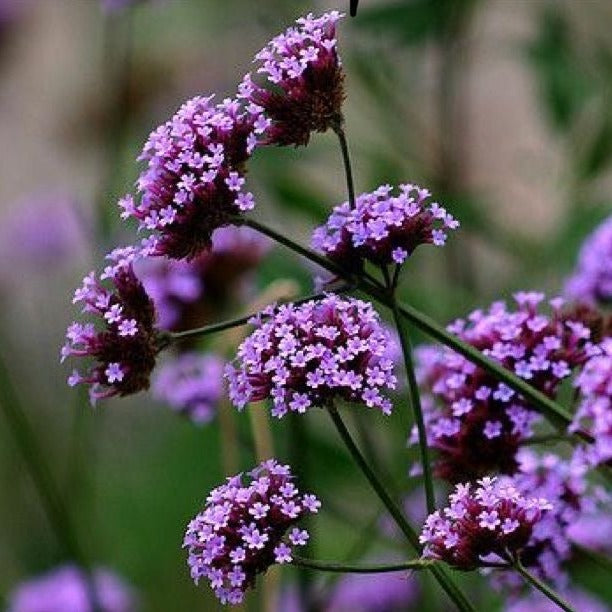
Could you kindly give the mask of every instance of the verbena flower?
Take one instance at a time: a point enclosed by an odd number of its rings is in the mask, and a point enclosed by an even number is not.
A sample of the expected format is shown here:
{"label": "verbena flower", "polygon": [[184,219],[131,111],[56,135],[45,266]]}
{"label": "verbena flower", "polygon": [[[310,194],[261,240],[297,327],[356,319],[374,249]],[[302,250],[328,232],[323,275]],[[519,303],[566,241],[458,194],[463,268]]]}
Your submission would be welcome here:
{"label": "verbena flower", "polygon": [[587,362],[575,381],[575,385],[580,394],[580,403],[569,431],[574,431],[585,428],[594,437],[594,444],[577,448],[576,458],[585,461],[588,465],[592,466],[612,461],[612,337],[606,337],[600,345],[601,353],[593,356]]}
{"label": "verbena flower", "polygon": [[204,354],[195,352],[181,354],[165,364],[157,371],[153,381],[153,394],[156,399],[168,403],[173,410],[188,417],[197,424],[203,424],[211,421],[216,414],[220,402],[224,394],[224,384],[223,375],[225,362],[220,357],[213,353]]}
{"label": "verbena flower", "polygon": [[586,239],[580,251],[577,265],[573,274],[566,283],[565,291],[568,297],[576,300],[591,303],[609,304],[612,300],[612,216],[610,216]]}
{"label": "verbena flower", "polygon": [[290,468],[272,459],[262,463],[248,474],[248,482],[244,483],[242,474],[229,478],[225,484],[213,490],[207,498],[205,508],[189,523],[184,540],[184,545],[190,554],[188,560],[193,580],[197,583],[202,578],[207,579],[215,594],[223,604],[239,604],[243,599],[245,591],[253,586],[258,575],[266,572],[271,565],[291,562],[294,548],[305,545],[309,537],[308,532],[295,526],[303,516],[319,511],[320,503],[314,495],[300,493],[294,483]]}
{"label": "verbena flower", "polygon": [[251,101],[255,110],[264,109],[267,122],[264,138],[265,144],[290,145],[307,145],[311,132],[323,132],[341,123],[341,108],[345,96],[343,87],[344,75],[337,50],[336,24],[343,15],[333,10],[316,18],[311,14],[297,20],[296,25],[273,39],[254,58],[260,65],[256,72],[264,77],[263,87],[248,73],[242,82],[239,95]]}
{"label": "verbena flower", "polygon": [[290,411],[302,413],[312,407],[323,407],[335,399],[361,403],[389,414],[392,408],[390,400],[381,393],[396,386],[392,361],[386,357],[391,339],[371,304],[359,300],[341,298],[330,293],[322,299],[298,305],[289,304],[264,309],[256,330],[239,346],[235,364],[227,366],[227,374],[230,384],[230,398],[240,410],[248,403],[271,398],[273,402],[272,415],[280,418]]}
{"label": "verbena flower", "polygon": [[170,120],[151,133],[139,159],[147,161],[147,167],[141,174],[137,183],[140,196],[138,203],[129,195],[120,200],[123,218],[135,217],[140,223],[140,228],[152,233],[143,243],[144,255],[165,255],[175,259],[192,258],[211,247],[212,234],[215,229],[232,224],[237,216],[254,207],[254,196],[245,189],[245,163],[257,144],[258,135],[264,128],[260,126],[261,112],[251,106],[247,109],[237,100],[229,98],[218,104],[213,104],[211,97],[194,97],[185,103]]}
{"label": "verbena flower", "polygon": [[132,263],[136,255],[135,250],[130,247],[117,249],[107,256],[110,263],[99,277],[93,272],[86,276],[81,287],[75,291],[73,303],[83,303],[83,313],[89,313],[97,319],[97,323],[72,323],[67,329],[67,342],[61,350],[62,361],[68,357],[93,358],[93,364],[83,373],[75,369],[68,380],[69,385],[89,384],[91,401],[116,395],[125,396],[148,388],[150,374],[154,367],[159,348],[158,333],[154,326],[155,320],[154,305],[141,283],[134,274]]}
{"label": "verbena flower", "polygon": [[227,227],[216,230],[213,235],[211,250],[201,254],[190,261],[177,261],[164,258],[144,258],[135,269],[155,304],[159,326],[163,329],[176,331],[195,327],[220,318],[222,310],[234,301],[244,298],[254,272],[271,245],[268,239],[246,227]]}
{"label": "verbena flower", "polygon": [[356,199],[356,207],[352,210],[348,201],[336,206],[325,224],[314,231],[312,242],[312,247],[347,267],[355,267],[362,259],[378,264],[403,264],[420,244],[444,245],[447,238],[447,230],[458,228],[459,222],[437,203],[427,203],[430,191],[411,184],[401,184],[397,195],[393,195],[393,188],[389,185],[384,185],[372,192],[359,195]]}
{"label": "verbena flower", "polygon": [[419,539],[424,546],[423,557],[442,560],[459,569],[470,570],[480,567],[492,560],[510,560],[516,558],[526,545],[535,527],[552,505],[545,498],[526,498],[510,483],[499,484],[495,478],[486,477],[478,481],[477,488],[470,484],[458,484],[449,498],[449,506],[428,516]]}
{"label": "verbena flower", "polygon": [[[66,565],[22,583],[10,594],[7,612],[94,612],[90,599],[90,590],[83,571],[74,566]],[[103,569],[96,569],[93,574],[93,587],[100,612],[133,612],[138,609],[136,598],[133,591],[115,574]]]}
{"label": "verbena flower", "polygon": [[[512,473],[517,469],[516,452],[520,441],[531,435],[531,425],[538,416],[529,402],[487,371],[446,347],[430,346],[417,351],[417,375],[423,391],[423,402],[430,445],[439,452],[435,468],[440,477],[456,482],[496,471]],[[494,302],[487,311],[476,310],[465,319],[456,320],[447,329],[549,397],[554,397],[561,383],[596,350],[590,341],[590,330],[580,322],[567,319],[560,311],[562,303],[559,299],[551,299],[552,314],[541,314],[537,307],[544,298],[542,293],[520,292],[515,295],[517,310],[509,310],[504,302]]]}
{"label": "verbena flower", "polygon": [[[559,607],[543,594],[533,589],[528,595],[520,599],[512,601],[504,608],[504,612],[559,612]],[[609,612],[609,607],[603,602],[583,591],[574,588],[561,591],[561,595],[576,611],[583,612]]]}

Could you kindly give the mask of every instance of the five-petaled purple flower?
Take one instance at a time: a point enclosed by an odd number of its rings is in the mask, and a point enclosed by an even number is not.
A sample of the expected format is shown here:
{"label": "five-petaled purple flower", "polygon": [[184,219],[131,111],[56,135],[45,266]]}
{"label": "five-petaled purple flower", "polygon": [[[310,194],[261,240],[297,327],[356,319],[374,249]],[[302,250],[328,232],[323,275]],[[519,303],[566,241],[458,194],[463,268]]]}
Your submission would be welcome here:
{"label": "five-petaled purple flower", "polygon": [[[417,375],[424,393],[422,399],[430,445],[439,452],[435,470],[440,477],[456,482],[494,472],[513,473],[517,469],[516,454],[520,441],[531,434],[531,426],[537,415],[526,400],[487,371],[446,347],[426,346],[417,351],[418,362]],[[560,312],[562,300],[551,299],[552,314],[539,314],[538,305],[544,298],[543,294],[532,292],[520,292],[514,295],[519,309],[510,312],[504,302],[494,302],[487,311],[476,310],[465,319],[458,320],[448,327],[450,331],[548,396],[553,398],[563,380],[599,349],[590,342],[590,330],[580,322],[569,319]]]}
{"label": "five-petaled purple flower", "polygon": [[254,586],[257,575],[265,573],[271,565],[291,562],[293,547],[306,545],[308,533],[295,525],[304,515],[318,512],[320,503],[313,494],[301,494],[294,484],[290,468],[272,459],[263,462],[248,475],[249,481],[245,486],[242,474],[229,478],[225,484],[213,490],[207,498],[205,508],[189,523],[184,540],[184,545],[189,551],[188,561],[193,579],[196,583],[205,577],[222,604],[240,604],[246,590]]}
{"label": "five-petaled purple flower", "polygon": [[263,139],[264,144],[291,145],[307,145],[311,132],[324,132],[330,128],[338,129],[342,120],[341,108],[345,96],[343,84],[344,76],[336,46],[336,24],[343,15],[335,10],[316,18],[311,14],[297,20],[297,26],[290,28],[270,41],[256,56],[255,60],[261,64],[256,73],[263,75],[265,81],[262,86],[248,73],[239,88],[239,96],[250,101],[254,112],[265,110],[265,118],[258,121],[264,130]]}
{"label": "five-petaled purple flower", "polygon": [[552,509],[552,505],[544,498],[527,498],[522,496],[517,488],[510,482],[497,482],[495,478],[486,477],[478,481],[478,486],[474,489],[471,484],[458,484],[449,498],[449,506],[428,516],[419,539],[424,546],[423,554],[424,558],[440,559],[459,569],[470,570],[483,566],[490,562],[509,562],[518,556],[527,543],[536,524],[542,519],[544,512]]}
{"label": "five-petaled purple flower", "polygon": [[227,376],[230,382],[230,398],[240,410],[248,403],[270,398],[273,402],[272,414],[280,418],[290,411],[302,413],[312,407],[323,407],[336,398],[351,402],[363,403],[370,408],[376,408],[389,415],[392,403],[381,392],[395,387],[397,381],[393,371],[393,363],[387,356],[391,340],[377,313],[369,303],[355,299],[346,299],[330,294],[322,299],[298,305],[288,304],[263,310],[257,328],[239,347],[236,362],[227,366]]}
{"label": "five-petaled purple flower", "polygon": [[334,208],[325,225],[315,229],[311,246],[347,267],[356,266],[360,260],[367,260],[379,265],[403,264],[420,244],[444,245],[448,229],[456,229],[459,225],[458,221],[437,203],[426,204],[430,191],[411,184],[401,184],[398,195],[393,195],[393,188],[389,185],[384,185],[372,192],[358,195],[355,210],[346,202]]}
{"label": "five-petaled purple flower", "polygon": [[[68,380],[70,386],[83,383],[90,385],[90,397],[92,401],[116,395],[125,396],[148,388],[150,375],[155,365],[156,356],[159,350],[159,336],[155,326],[155,312],[153,303],[134,273],[132,264],[137,255],[133,247],[115,249],[107,258],[110,262],[98,279],[93,271],[85,277],[82,287],[76,290],[73,303],[83,302],[83,312],[95,315],[101,324],[97,326],[93,323],[72,323],[67,329],[67,342],[61,350],[62,361],[70,356],[94,358],[94,364],[84,373],[74,370]],[[105,286],[104,280],[109,280],[112,286]]]}

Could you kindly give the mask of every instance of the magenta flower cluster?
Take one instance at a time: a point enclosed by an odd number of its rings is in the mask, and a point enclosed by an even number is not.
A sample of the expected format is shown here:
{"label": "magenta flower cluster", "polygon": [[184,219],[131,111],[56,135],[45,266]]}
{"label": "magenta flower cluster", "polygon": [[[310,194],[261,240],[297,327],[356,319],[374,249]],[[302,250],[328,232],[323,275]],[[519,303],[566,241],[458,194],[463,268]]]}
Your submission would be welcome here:
{"label": "magenta flower cluster", "polygon": [[495,478],[486,477],[479,480],[476,489],[470,484],[458,484],[449,498],[449,506],[428,516],[419,539],[424,546],[423,557],[442,560],[459,569],[471,570],[491,562],[513,561],[529,541],[534,528],[546,512],[552,510],[552,506],[545,498],[525,498],[510,482],[498,483]]}
{"label": "magenta flower cluster", "polygon": [[[492,375],[449,348],[425,347],[418,351],[418,378],[423,391],[423,401],[430,445],[439,452],[435,470],[440,477],[456,482],[493,472],[512,473],[517,469],[516,454],[520,441],[531,435],[531,425],[538,416],[526,400]],[[539,305],[544,299],[544,294],[533,292],[515,293],[516,311],[509,310],[505,302],[494,302],[487,311],[476,310],[465,319],[457,320],[447,328],[461,339],[550,397],[554,396],[561,382],[598,350],[590,341],[590,330],[580,322],[567,319],[561,312],[562,300],[551,299],[552,314],[539,313]]]}
{"label": "magenta flower cluster", "polygon": [[273,39],[256,55],[255,61],[260,64],[257,73],[265,79],[262,87],[250,73],[246,75],[240,87],[240,95],[251,101],[256,107],[264,110],[269,123],[263,138],[265,144],[290,145],[307,145],[311,132],[323,132],[330,128],[338,128],[342,120],[341,109],[344,98],[343,75],[335,36],[336,24],[343,15],[335,10],[316,17],[311,14],[297,20],[296,25]]}
{"label": "magenta flower cluster", "polygon": [[412,184],[401,184],[397,195],[393,195],[393,188],[389,185],[384,185],[372,192],[359,195],[353,210],[348,201],[334,208],[325,225],[315,229],[312,240],[312,247],[348,267],[353,267],[362,259],[380,265],[403,264],[420,244],[444,245],[447,238],[447,231],[458,228],[459,222],[437,203],[426,204],[431,192]]}
{"label": "magenta flower cluster", "polygon": [[255,204],[253,195],[245,189],[245,163],[257,145],[258,135],[264,132],[267,123],[259,108],[245,107],[239,100],[228,98],[217,104],[213,104],[213,96],[199,97],[186,101],[170,120],[151,133],[139,159],[147,161],[147,167],[141,174],[137,182],[140,198],[137,203],[130,194],[120,200],[121,216],[125,218],[134,217],[139,221],[139,228],[152,233],[143,242],[142,250],[145,255],[166,255],[174,259],[192,258],[211,247],[212,233],[216,229],[233,223],[242,212],[252,209]]}
{"label": "magenta flower cluster", "polygon": [[391,411],[391,401],[381,392],[395,387],[397,381],[393,371],[393,362],[385,356],[389,349],[390,338],[378,315],[370,304],[356,299],[346,299],[330,294],[320,300],[313,300],[300,305],[289,304],[265,310],[257,328],[239,347],[235,364],[227,366],[227,374],[230,384],[230,398],[240,410],[248,403],[271,398],[273,402],[272,414],[279,418],[290,412],[305,413],[310,407],[324,407],[335,399],[363,403],[370,408],[376,408],[388,415]]}
{"label": "magenta flower cluster", "polygon": [[67,341],[61,351],[62,361],[68,357],[93,358],[94,362],[84,373],[75,369],[68,380],[69,385],[89,384],[91,401],[117,395],[123,396],[148,388],[150,375],[155,365],[155,359],[159,349],[159,338],[155,326],[155,312],[153,303],[135,274],[132,265],[137,253],[132,247],[116,249],[106,257],[110,262],[98,279],[94,271],[84,278],[82,286],[76,290],[72,303],[83,303],[83,313],[94,315],[98,324],[73,322],[67,329]]}
{"label": "magenta flower cluster", "polygon": [[272,459],[262,463],[248,474],[248,483],[244,485],[242,474],[227,479],[227,483],[213,490],[208,497],[204,509],[189,523],[184,540],[184,545],[189,551],[188,563],[191,569],[191,575],[196,583],[202,578],[207,579],[216,595],[223,604],[239,604],[243,599],[245,591],[254,586],[257,575],[264,573],[274,563],[282,564],[291,562],[294,548],[306,545],[309,537],[308,532],[295,526],[304,515],[317,512],[321,504],[314,495],[300,493],[294,483],[290,468]]}

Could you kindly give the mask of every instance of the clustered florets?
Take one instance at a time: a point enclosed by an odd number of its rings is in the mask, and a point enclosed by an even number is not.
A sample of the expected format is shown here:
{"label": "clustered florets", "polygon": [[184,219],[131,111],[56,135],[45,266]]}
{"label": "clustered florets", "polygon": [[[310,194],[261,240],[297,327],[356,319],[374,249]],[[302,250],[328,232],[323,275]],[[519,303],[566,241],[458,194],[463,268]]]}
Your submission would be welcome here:
{"label": "clustered florets", "polygon": [[347,267],[354,267],[362,259],[380,265],[403,264],[420,244],[444,245],[447,238],[446,230],[456,229],[460,223],[437,203],[425,204],[431,192],[415,185],[401,184],[397,196],[392,195],[393,190],[390,185],[384,185],[372,192],[359,195],[353,210],[348,201],[334,208],[326,224],[316,229],[313,235],[312,247]]}
{"label": "clustered florets", "polygon": [[181,353],[180,355],[160,367],[153,380],[153,393],[155,398],[168,404],[173,410],[191,419],[194,423],[201,424],[210,422],[214,417],[225,391],[223,376],[225,361],[214,353],[203,354],[196,352]]}
{"label": "clustered florets", "polygon": [[[90,394],[92,401],[116,395],[125,396],[148,388],[150,375],[155,365],[156,356],[159,350],[159,337],[155,326],[155,312],[153,303],[134,273],[132,265],[136,255],[135,250],[129,247],[114,250],[107,258],[111,262],[98,279],[93,271],[85,277],[82,287],[76,290],[73,303],[83,302],[83,312],[96,315],[104,329],[98,329],[94,323],[72,323],[67,329],[67,342],[61,351],[62,361],[69,356],[92,357],[96,362],[83,374],[75,369],[67,382],[72,386],[82,383],[91,385]],[[103,280],[109,280],[113,287],[104,287]]]}
{"label": "clustered florets", "polygon": [[552,506],[545,498],[525,498],[510,482],[500,483],[494,478],[485,477],[477,482],[479,486],[474,489],[471,484],[458,484],[449,498],[449,506],[428,516],[419,540],[424,546],[423,557],[442,560],[459,569],[472,570],[492,561],[513,561],[528,542],[536,524],[541,520],[545,512],[552,510]]}
{"label": "clustered florets", "polygon": [[151,232],[149,238],[144,240],[142,250],[145,255],[166,255],[174,259],[192,258],[211,247],[212,234],[215,229],[231,224],[239,214],[254,208],[254,196],[245,189],[245,163],[257,145],[258,136],[264,132],[268,123],[259,110],[251,105],[245,108],[240,101],[229,98],[215,105],[210,97],[194,97],[185,103],[170,120],[151,133],[139,158],[148,164],[138,179],[138,191],[141,195],[138,204],[130,194],[119,201],[123,218],[134,217],[139,220],[141,228]]}
{"label": "clustered florets", "polygon": [[391,412],[391,402],[380,392],[396,387],[396,378],[393,372],[393,362],[385,356],[390,347],[390,338],[378,315],[369,303],[354,299],[345,299],[331,294],[322,299],[298,305],[288,304],[262,311],[265,319],[258,322],[258,328],[239,346],[236,364],[227,366],[227,375],[230,382],[230,396],[237,408],[243,408],[247,403],[273,398],[272,415],[282,417],[289,411],[301,413],[312,407],[323,407],[336,398],[351,402],[360,402],[371,408],[377,408],[387,415]]}
{"label": "clustered florets", "polygon": [[263,109],[270,123],[264,134],[264,143],[282,145],[307,145],[311,132],[322,132],[340,125],[342,103],[344,99],[343,73],[336,45],[335,31],[337,22],[343,15],[336,11],[332,11],[315,18],[312,14],[297,20],[297,27],[290,28],[270,41],[256,56],[255,61],[262,63],[256,73],[263,75],[265,80],[263,88],[252,77],[250,73],[246,75],[239,89],[239,95],[249,100],[258,108]]}
{"label": "clustered florets", "polygon": [[205,507],[188,526],[183,545],[190,551],[188,560],[192,577],[196,583],[202,578],[208,579],[211,587],[222,603],[238,604],[242,601],[245,591],[254,586],[257,575],[263,573],[274,563],[284,564],[292,561],[293,548],[307,543],[310,534],[294,525],[306,514],[317,512],[321,504],[315,496],[310,494],[301,494],[294,484],[290,468],[271,459],[262,463],[249,474],[249,483],[244,486],[242,474],[227,479],[227,483],[213,490],[207,498]]}
{"label": "clustered florets", "polygon": [[[440,477],[456,482],[464,478],[473,478],[492,472],[513,473],[517,469],[516,454],[520,441],[531,434],[531,426],[537,415],[526,400],[485,370],[448,348],[424,347],[418,351],[418,377],[424,393],[423,401],[430,445],[439,452],[435,470]],[[466,320],[460,319],[448,327],[450,331],[548,396],[553,397],[561,382],[570,375],[575,367],[584,363],[597,350],[590,341],[590,331],[582,323],[565,318],[560,311],[562,300],[551,299],[552,315],[538,313],[538,304],[544,300],[544,294],[532,292],[519,292],[514,296],[519,309],[510,312],[504,302],[496,302],[485,312],[478,310],[470,314]]]}

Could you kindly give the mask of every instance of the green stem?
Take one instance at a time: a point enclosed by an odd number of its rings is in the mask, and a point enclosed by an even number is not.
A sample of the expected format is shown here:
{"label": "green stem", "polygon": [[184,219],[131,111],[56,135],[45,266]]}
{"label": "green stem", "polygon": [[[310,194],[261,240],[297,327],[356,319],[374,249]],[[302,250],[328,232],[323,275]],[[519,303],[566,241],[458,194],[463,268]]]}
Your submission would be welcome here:
{"label": "green stem", "polygon": [[553,602],[560,608],[566,612],[576,612],[562,597],[551,588],[536,577],[524,568],[518,559],[513,566],[516,570],[526,581],[545,595],[549,599]]}
{"label": "green stem", "polygon": [[326,561],[321,561],[294,556],[292,564],[299,567],[327,572],[340,573],[364,573],[368,574],[375,573],[384,573],[411,570],[417,570],[428,569],[433,565],[434,561],[430,560],[418,559],[411,560],[394,564],[365,566],[366,565],[346,565],[341,563]]}
{"label": "green stem", "polygon": [[427,508],[428,515],[435,511],[435,497],[432,472],[428,446],[427,435],[420,398],[419,390],[414,368],[410,337],[400,314],[396,299],[392,296],[392,309],[394,321],[399,335],[408,382],[410,403],[418,431],[419,445],[423,474]]}
{"label": "green stem", "polygon": [[[402,512],[392,499],[378,478],[374,473],[354,442],[351,436],[335,406],[329,405],[328,411],[337,430],[353,459],[361,470],[372,487],[387,509],[389,513],[409,542],[416,551],[420,551],[417,533],[406,520]],[[455,584],[444,568],[438,565],[431,565],[429,568],[445,591],[454,602],[459,610],[463,612],[477,612]]]}
{"label": "green stem", "polygon": [[342,155],[347,184],[348,198],[350,208],[353,209],[356,207],[354,183],[346,135],[340,120],[337,125],[333,128],[338,138]]}

